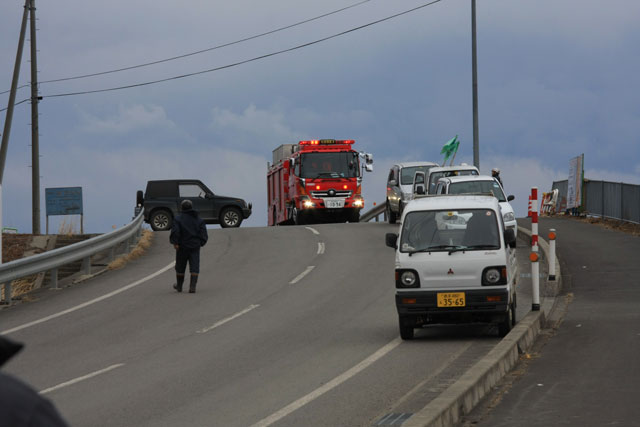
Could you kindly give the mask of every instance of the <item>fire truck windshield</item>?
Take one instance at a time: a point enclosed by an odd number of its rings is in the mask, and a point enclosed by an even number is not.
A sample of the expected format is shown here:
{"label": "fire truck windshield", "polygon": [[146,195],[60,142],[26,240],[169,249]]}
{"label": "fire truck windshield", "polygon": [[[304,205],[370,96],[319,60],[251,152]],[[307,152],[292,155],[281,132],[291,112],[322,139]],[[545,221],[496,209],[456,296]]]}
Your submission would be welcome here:
{"label": "fire truck windshield", "polygon": [[355,178],[360,175],[358,157],[357,152],[316,152],[314,153],[303,153],[300,157],[300,162],[299,177],[312,179],[319,178]]}

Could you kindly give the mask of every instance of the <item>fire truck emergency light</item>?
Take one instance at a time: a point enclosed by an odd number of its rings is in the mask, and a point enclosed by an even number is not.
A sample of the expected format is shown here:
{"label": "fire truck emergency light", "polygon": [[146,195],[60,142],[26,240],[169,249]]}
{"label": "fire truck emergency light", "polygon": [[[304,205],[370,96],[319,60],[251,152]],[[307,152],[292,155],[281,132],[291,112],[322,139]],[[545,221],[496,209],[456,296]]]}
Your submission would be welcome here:
{"label": "fire truck emergency light", "polygon": [[323,145],[344,144],[354,144],[355,140],[343,140],[327,139],[323,139],[321,140],[307,140],[301,141],[300,140],[299,145]]}

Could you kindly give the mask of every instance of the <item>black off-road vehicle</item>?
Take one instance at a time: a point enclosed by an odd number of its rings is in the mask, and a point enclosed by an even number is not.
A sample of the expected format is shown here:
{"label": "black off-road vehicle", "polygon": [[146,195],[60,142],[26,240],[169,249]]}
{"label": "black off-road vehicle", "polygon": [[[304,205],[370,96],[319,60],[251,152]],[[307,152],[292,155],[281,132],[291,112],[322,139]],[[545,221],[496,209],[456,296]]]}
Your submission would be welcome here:
{"label": "black off-road vehicle", "polygon": [[249,217],[252,211],[252,205],[241,198],[216,195],[205,185],[201,181],[193,179],[178,179],[174,180],[160,180],[148,181],[145,192],[137,191],[137,205],[144,209],[144,220],[151,225],[152,229],[158,231],[167,230],[171,228],[174,217],[180,213],[179,207],[182,201],[186,199],[191,201],[194,209],[207,224],[219,224],[223,227],[239,227],[243,220]]}

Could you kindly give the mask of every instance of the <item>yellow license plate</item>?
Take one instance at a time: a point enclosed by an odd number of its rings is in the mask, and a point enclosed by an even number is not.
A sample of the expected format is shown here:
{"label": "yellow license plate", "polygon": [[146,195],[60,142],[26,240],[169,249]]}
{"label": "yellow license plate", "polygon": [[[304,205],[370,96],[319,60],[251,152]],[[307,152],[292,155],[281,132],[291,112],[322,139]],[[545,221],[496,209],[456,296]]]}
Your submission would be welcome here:
{"label": "yellow license plate", "polygon": [[465,292],[453,292],[451,293],[437,293],[437,307],[464,307],[466,303],[465,300]]}

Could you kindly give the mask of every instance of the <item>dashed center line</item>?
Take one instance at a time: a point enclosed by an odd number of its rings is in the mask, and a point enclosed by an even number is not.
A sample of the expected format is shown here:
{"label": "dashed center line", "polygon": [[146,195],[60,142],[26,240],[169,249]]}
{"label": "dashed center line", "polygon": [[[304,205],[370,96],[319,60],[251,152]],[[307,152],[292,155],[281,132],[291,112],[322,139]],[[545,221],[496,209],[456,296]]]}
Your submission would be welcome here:
{"label": "dashed center line", "polygon": [[210,326],[197,331],[195,332],[200,334],[205,333],[220,326],[233,320],[259,307],[259,304],[253,304],[241,311],[233,315],[221,320]]}
{"label": "dashed center line", "polygon": [[308,266],[305,271],[304,271],[291,281],[289,284],[295,284],[301,280],[303,278],[315,268],[315,266]]}
{"label": "dashed center line", "polygon": [[325,246],[324,242],[318,242],[318,249],[317,254],[319,255],[324,254],[325,250]]}
{"label": "dashed center line", "polygon": [[59,389],[72,385],[77,383],[91,378],[105,373],[125,365],[123,363],[119,363],[83,376],[62,383],[52,387],[46,389],[39,392],[41,394],[46,394]]}
{"label": "dashed center line", "polygon": [[304,227],[307,229],[313,232],[314,234],[319,235],[320,233],[315,229],[311,227]]}

